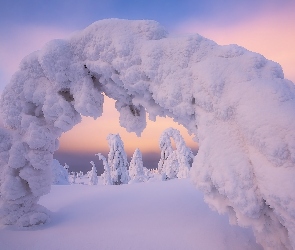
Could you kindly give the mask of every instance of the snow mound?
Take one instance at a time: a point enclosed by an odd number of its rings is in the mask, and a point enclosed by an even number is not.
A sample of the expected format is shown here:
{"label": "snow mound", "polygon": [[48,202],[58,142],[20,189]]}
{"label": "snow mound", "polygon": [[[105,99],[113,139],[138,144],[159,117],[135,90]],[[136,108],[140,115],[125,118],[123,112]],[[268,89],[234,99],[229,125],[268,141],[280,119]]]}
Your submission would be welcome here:
{"label": "snow mound", "polygon": [[[81,120],[81,115],[99,117],[102,113],[103,93],[116,100],[116,107],[120,114],[120,124],[128,130],[140,134],[146,124],[146,112],[153,121],[156,116],[169,116],[186,127],[190,133],[194,133],[200,146],[190,174],[197,187],[205,193],[205,198],[209,205],[221,213],[229,213],[232,222],[242,226],[252,226],[258,241],[267,249],[288,249],[295,248],[295,167],[295,88],[293,83],[284,79],[282,68],[276,63],[236,45],[220,46],[214,42],[197,34],[177,37],[169,37],[166,31],[155,21],[135,21],[112,19],[96,22],[67,40],[52,40],[41,50],[33,53],[23,59],[19,68],[3,92],[1,99],[1,110],[4,123],[10,135],[4,148],[1,154],[1,207],[0,215],[2,223],[13,224],[23,221],[22,217],[28,214],[39,213],[36,204],[41,196],[51,191],[49,178],[53,152],[58,148],[58,139],[61,133],[70,129]],[[41,222],[47,222],[45,216]]]}

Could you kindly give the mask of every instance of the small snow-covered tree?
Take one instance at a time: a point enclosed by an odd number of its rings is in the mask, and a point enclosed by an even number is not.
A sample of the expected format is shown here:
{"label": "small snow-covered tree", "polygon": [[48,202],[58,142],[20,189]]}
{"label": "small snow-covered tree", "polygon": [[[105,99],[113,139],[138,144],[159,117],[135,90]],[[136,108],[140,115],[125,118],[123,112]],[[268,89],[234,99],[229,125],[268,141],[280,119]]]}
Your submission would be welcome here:
{"label": "small snow-covered tree", "polygon": [[104,173],[101,175],[103,182],[104,185],[110,185],[114,184],[112,182],[111,175],[111,171],[106,158],[100,153],[97,153],[99,154],[95,154],[99,157],[99,159],[103,161],[104,169]]}
{"label": "small snow-covered tree", "polygon": [[142,158],[142,155],[139,149],[137,148],[134,153],[131,160],[129,167],[129,173],[130,179],[131,179],[129,183],[132,182],[143,182],[147,180],[147,178],[145,175]]}
{"label": "small snow-covered tree", "polygon": [[64,167],[67,171],[68,173],[69,169],[69,166],[66,162],[64,166]]}
{"label": "small snow-covered tree", "polygon": [[80,179],[82,179],[84,175],[85,174],[81,171],[80,170],[77,174],[77,177]]}
{"label": "small snow-covered tree", "polygon": [[90,172],[89,173],[89,185],[97,185],[98,181],[97,170],[93,161],[90,162],[90,163],[92,166],[92,168]]}
{"label": "small snow-covered tree", "polygon": [[76,182],[76,172],[72,171],[71,173],[72,179],[72,184],[75,184]]}
{"label": "small snow-covered tree", "polygon": [[144,175],[145,175],[147,179],[153,178],[154,175],[153,170],[151,170],[145,167],[143,167]]}
{"label": "small snow-covered tree", "polygon": [[70,184],[69,180],[68,171],[60,164],[58,160],[54,159],[53,160],[51,165],[52,169],[52,184],[57,185],[66,185]]}
{"label": "small snow-covered tree", "polygon": [[119,135],[120,134],[109,134],[107,138],[108,143],[110,150],[110,151],[108,155],[108,163],[110,167],[111,171],[111,173],[112,183],[116,185],[125,184],[127,184],[129,180],[128,169],[127,170],[128,164],[127,157],[126,153],[124,149],[124,144]]}
{"label": "small snow-covered tree", "polygon": [[[171,128],[167,128],[169,129],[165,129],[160,137],[159,143],[161,150],[161,158],[158,164],[158,168],[160,173],[165,173],[168,179],[172,179],[177,177],[180,178],[188,178],[190,169],[193,158],[193,154],[191,150],[187,147],[184,140],[177,129]],[[171,139],[169,138],[173,138],[176,146],[176,150],[173,150],[171,143]]]}

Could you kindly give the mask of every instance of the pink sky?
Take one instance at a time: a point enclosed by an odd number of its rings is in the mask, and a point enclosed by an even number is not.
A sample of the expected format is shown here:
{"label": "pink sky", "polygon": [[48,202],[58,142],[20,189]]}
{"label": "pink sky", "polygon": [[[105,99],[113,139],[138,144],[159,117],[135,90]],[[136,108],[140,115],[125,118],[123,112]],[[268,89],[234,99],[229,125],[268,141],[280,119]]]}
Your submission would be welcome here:
{"label": "pink sky", "polygon": [[193,20],[188,20],[185,22],[178,25],[175,29],[175,33],[198,33],[216,42],[221,45],[232,44],[237,44],[250,50],[264,55],[268,59],[278,62],[282,67],[286,78],[292,80],[295,84],[295,2],[294,0],[293,4],[276,9],[270,8],[271,9],[266,8],[261,12],[250,18],[234,24],[219,26],[217,22],[199,23]]}

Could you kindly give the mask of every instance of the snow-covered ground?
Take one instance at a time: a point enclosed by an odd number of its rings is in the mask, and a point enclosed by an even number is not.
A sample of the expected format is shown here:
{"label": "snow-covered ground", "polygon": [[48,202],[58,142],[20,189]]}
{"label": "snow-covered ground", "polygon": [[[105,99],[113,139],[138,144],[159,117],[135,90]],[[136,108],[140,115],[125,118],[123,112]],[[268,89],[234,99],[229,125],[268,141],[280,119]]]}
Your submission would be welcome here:
{"label": "snow-covered ground", "polygon": [[205,250],[228,250],[251,249],[263,249],[255,243],[255,239],[251,230],[229,225],[227,216],[220,215],[210,209],[203,201],[203,196],[188,179],[175,179],[170,181],[142,183],[116,186],[88,185],[53,185],[50,193],[40,199],[40,203],[51,211],[51,223],[26,230],[19,230],[12,226],[2,227],[0,231],[0,250],[14,250],[18,249],[27,250],[89,249],[112,250],[150,250],[154,249],[159,250],[188,250],[192,249]]}

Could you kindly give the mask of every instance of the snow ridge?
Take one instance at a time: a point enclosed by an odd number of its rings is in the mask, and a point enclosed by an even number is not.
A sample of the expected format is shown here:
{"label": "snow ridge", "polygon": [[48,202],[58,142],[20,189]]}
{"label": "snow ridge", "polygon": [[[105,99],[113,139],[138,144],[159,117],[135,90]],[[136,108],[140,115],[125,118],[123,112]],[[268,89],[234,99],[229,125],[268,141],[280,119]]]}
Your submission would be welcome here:
{"label": "snow ridge", "polygon": [[10,83],[5,89],[1,98],[1,112],[7,131],[0,130],[0,136],[5,141],[0,144],[1,162],[0,177],[1,207],[0,217],[3,224],[17,224],[21,226],[29,226],[47,222],[48,216],[45,209],[37,204],[40,197],[50,191],[50,168],[53,153],[58,147],[58,139],[62,132],[68,131],[81,120],[81,115],[99,117],[102,113],[103,93],[116,100],[116,107],[120,114],[120,124],[139,135],[146,125],[146,112],[153,121],[156,116],[169,116],[186,127],[190,133],[194,133],[200,146],[191,171],[192,178],[197,187],[204,192],[206,201],[220,213],[229,213],[232,222],[242,226],[252,226],[258,241],[267,249],[295,249],[295,167],[295,88],[293,83],[284,79],[283,72],[278,64],[236,45],[221,46],[199,35],[192,35],[180,37],[169,37],[166,31],[155,21],[135,21],[112,19],[97,21],[68,40],[52,40],[41,51],[37,51],[22,59],[19,71],[15,73]]}

